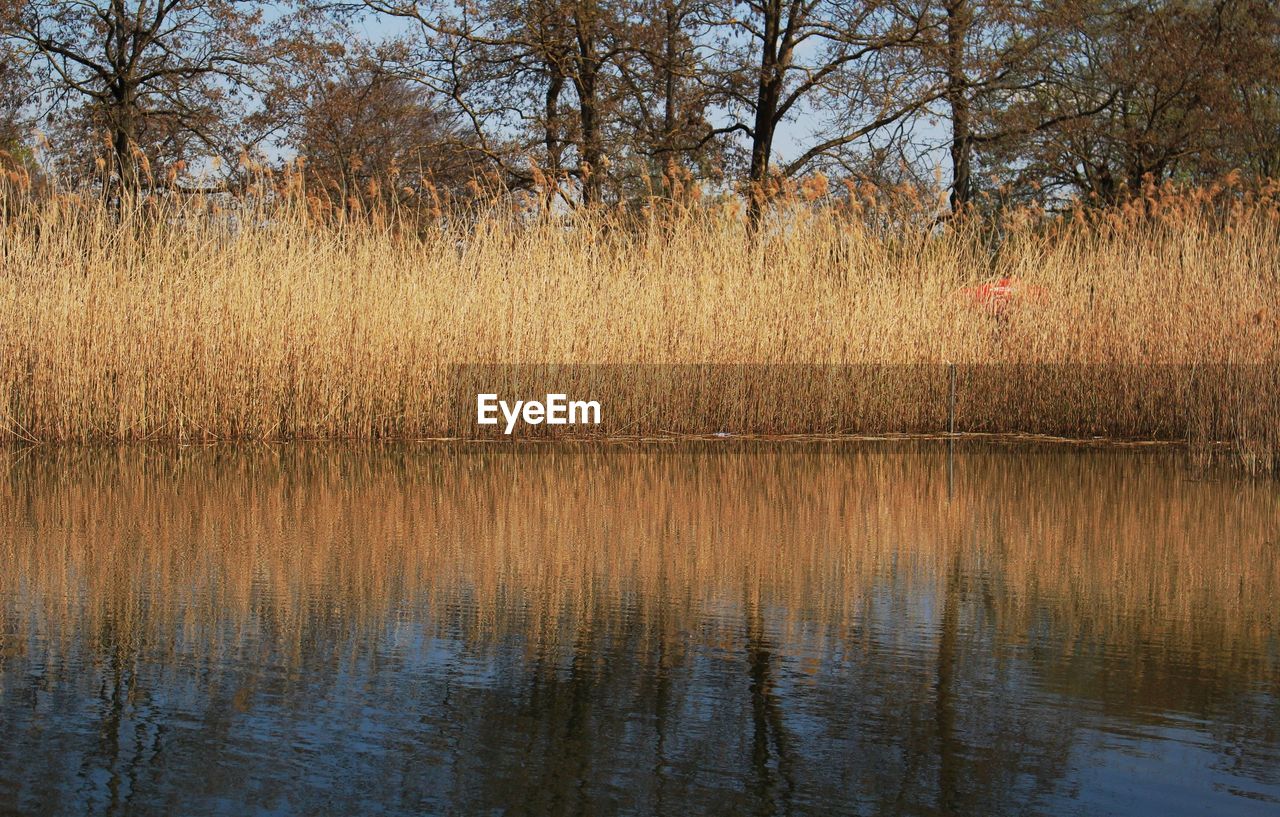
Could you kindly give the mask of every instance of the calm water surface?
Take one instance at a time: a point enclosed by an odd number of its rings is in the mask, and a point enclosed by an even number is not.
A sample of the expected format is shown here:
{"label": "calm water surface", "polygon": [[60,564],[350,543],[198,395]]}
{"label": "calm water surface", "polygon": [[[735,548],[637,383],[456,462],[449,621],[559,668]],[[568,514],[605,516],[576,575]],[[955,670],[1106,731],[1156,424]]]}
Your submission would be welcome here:
{"label": "calm water surface", "polygon": [[1280,814],[1280,494],[1275,483],[1193,473],[1173,453],[975,445],[726,443],[639,446],[507,445],[356,450],[316,447],[0,452],[0,814],[349,814]]}

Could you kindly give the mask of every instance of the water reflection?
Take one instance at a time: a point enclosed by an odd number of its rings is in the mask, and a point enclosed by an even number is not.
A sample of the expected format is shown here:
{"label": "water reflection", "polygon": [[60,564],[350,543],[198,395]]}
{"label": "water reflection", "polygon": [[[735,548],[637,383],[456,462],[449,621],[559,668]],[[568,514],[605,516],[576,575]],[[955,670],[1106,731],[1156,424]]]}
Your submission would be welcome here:
{"label": "water reflection", "polygon": [[416,447],[362,451],[330,447],[156,449],[0,453],[0,720],[0,811],[37,814],[804,813],[937,814],[1273,813],[1280,804],[1280,503],[1272,483],[1194,478],[1169,453],[959,446],[885,444]]}

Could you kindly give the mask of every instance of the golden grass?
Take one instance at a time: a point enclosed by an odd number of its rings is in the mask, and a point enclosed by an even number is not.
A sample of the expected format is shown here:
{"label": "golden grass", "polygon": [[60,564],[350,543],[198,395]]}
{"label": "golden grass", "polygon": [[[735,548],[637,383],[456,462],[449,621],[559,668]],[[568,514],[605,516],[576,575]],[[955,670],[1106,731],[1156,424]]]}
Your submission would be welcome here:
{"label": "golden grass", "polygon": [[480,648],[514,636],[531,650],[568,648],[580,633],[638,632],[643,644],[660,640],[678,657],[691,638],[738,649],[749,617],[763,616],[780,650],[811,654],[847,641],[934,631],[941,598],[957,598],[967,639],[991,637],[1008,649],[1032,643],[1048,664],[1109,644],[1128,649],[1172,650],[1208,673],[1272,679],[1280,572],[1280,507],[1265,482],[1187,481],[1157,463],[1165,454],[1049,448],[1030,458],[959,446],[952,464],[938,447],[892,444],[425,447],[364,451],[350,447],[190,448],[181,453],[133,447],[0,454],[7,480],[0,484],[0,659],[36,650],[43,666],[61,667],[72,644],[109,645],[128,654],[213,662],[257,648],[289,656],[334,639],[353,651],[399,633],[443,632]]}
{"label": "golden grass", "polygon": [[[1024,212],[1007,221],[996,250],[990,232],[971,224],[928,226],[918,217],[851,206],[795,202],[779,207],[760,233],[749,234],[735,205],[670,205],[634,218],[599,212],[553,216],[497,206],[403,230],[386,220],[325,220],[292,203],[217,211],[204,202],[132,207],[120,217],[102,204],[66,196],[17,208],[0,235],[0,436],[15,441],[474,437],[474,394],[495,389],[511,400],[558,391],[603,403],[602,434],[923,432],[947,430],[950,363],[958,364],[958,430],[1232,442],[1246,464],[1266,468],[1280,462],[1280,328],[1280,226],[1274,192],[1233,192],[1233,198],[1186,193],[1139,201],[1127,208],[1052,220]],[[1007,275],[1033,291],[997,317],[961,292],[964,288]]]}

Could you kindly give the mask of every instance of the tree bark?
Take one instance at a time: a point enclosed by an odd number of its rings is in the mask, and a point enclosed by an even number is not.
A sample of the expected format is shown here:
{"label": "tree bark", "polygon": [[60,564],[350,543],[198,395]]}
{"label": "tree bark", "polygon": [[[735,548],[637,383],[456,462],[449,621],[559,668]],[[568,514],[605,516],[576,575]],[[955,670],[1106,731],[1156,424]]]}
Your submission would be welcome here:
{"label": "tree bark", "polygon": [[588,204],[598,203],[602,197],[602,185],[603,177],[601,163],[603,152],[600,140],[600,132],[598,120],[597,102],[595,94],[596,78],[593,72],[583,78],[580,105],[580,125],[582,134],[581,175],[583,203]]}
{"label": "tree bark", "polygon": [[137,146],[137,128],[134,107],[135,103],[128,88],[121,85],[114,91],[112,103],[108,113],[108,125],[110,133],[111,150],[120,192],[127,194],[137,193],[140,186],[137,160],[135,154]]}
{"label": "tree bark", "polygon": [[782,0],[770,0],[765,7],[765,14],[760,67],[757,83],[755,114],[752,133],[751,159],[748,180],[750,186],[748,212],[752,225],[758,224],[763,214],[766,192],[764,188],[768,178],[777,111],[781,93],[780,56],[778,46],[782,23]]}
{"label": "tree bark", "polygon": [[972,11],[968,0],[950,0],[947,6],[946,49],[946,68],[947,100],[951,109],[952,133],[950,143],[950,152],[953,169],[953,178],[950,196],[950,205],[953,212],[962,212],[972,199],[972,128],[968,81],[965,69],[965,45],[972,22]]}
{"label": "tree bark", "polygon": [[592,204],[601,201],[603,174],[602,161],[603,151],[601,140],[597,91],[601,66],[594,29],[596,10],[592,2],[588,2],[586,10],[579,8],[576,22],[578,51],[577,70],[573,79],[579,99],[579,124],[581,132],[580,169],[583,204]]}
{"label": "tree bark", "polygon": [[564,83],[564,76],[557,70],[553,68],[548,84],[544,101],[544,142],[547,156],[548,168],[556,176],[561,169],[561,152],[559,114],[559,99]]}
{"label": "tree bark", "polygon": [[[658,154],[664,158],[674,151],[674,135],[676,128],[676,38],[679,32],[679,23],[673,2],[666,2],[664,26],[663,102],[663,132]],[[663,172],[666,167],[660,167],[658,172]]]}

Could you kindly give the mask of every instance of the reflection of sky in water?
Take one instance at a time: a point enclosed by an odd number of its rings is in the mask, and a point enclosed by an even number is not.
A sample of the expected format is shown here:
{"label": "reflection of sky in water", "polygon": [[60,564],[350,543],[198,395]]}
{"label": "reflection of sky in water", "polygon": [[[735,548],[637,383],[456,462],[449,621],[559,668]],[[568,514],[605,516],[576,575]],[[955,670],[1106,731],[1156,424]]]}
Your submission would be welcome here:
{"label": "reflection of sky in water", "polygon": [[[1211,725],[1182,718],[1183,723],[1126,728],[1123,735],[1104,727],[1080,735],[1073,753],[1072,767],[1077,770],[1071,783],[1072,794],[1084,813],[1150,813],[1174,816],[1212,813],[1240,815],[1275,814],[1280,806],[1280,776],[1273,769],[1269,775],[1257,767],[1238,767],[1210,732]],[[1258,713],[1274,712],[1279,702],[1272,700],[1258,700]],[[1273,751],[1270,758],[1257,758],[1273,764],[1278,758]]]}
{"label": "reflection of sky in water", "polygon": [[[301,541],[293,519],[271,509],[255,536],[280,538],[247,566],[250,592],[235,609],[217,594],[235,584],[231,563],[207,575],[182,572],[213,546],[158,546],[130,526],[105,569],[89,551],[57,550],[98,536],[104,549],[111,525],[59,522],[74,541],[57,538],[37,509],[42,494],[4,497],[7,551],[0,550],[3,640],[0,644],[0,811],[40,814],[794,813],[977,814],[1273,814],[1280,803],[1280,684],[1268,610],[1206,607],[1192,627],[1167,598],[1150,598],[1151,619],[1092,576],[1081,591],[1083,556],[1061,576],[1000,546],[899,550],[906,532],[926,542],[991,524],[979,538],[992,543],[1064,529],[1084,512],[1069,505],[1082,468],[1125,484],[1176,478],[1168,463],[1107,452],[1046,462],[1036,508],[1056,508],[1042,523],[969,511],[945,524],[934,495],[883,483],[886,453],[873,450],[845,477],[881,498],[771,521],[743,508],[792,508],[808,501],[799,486],[849,464],[821,456],[769,471],[758,486],[718,487],[727,505],[693,507],[670,524],[691,531],[703,514],[742,511],[750,526],[714,525],[702,548],[721,548],[725,537],[762,537],[721,551],[705,573],[649,574],[633,563],[667,523],[622,501],[590,506],[619,524],[594,570],[632,571],[624,581],[579,587],[555,604],[541,604],[534,577],[568,552],[541,542],[562,535],[531,510],[534,525],[468,530],[468,536],[511,537],[531,560],[497,564],[500,593],[450,572],[464,551],[450,551],[416,582],[402,574],[435,545],[424,539],[354,568],[344,581],[384,588],[369,598],[344,594],[314,541]],[[1215,563],[1229,565],[1249,526],[1274,523],[1274,504],[1229,518],[1217,513],[1220,494],[1237,509],[1261,497],[1235,485],[1182,485],[1163,499],[1192,539],[1199,518],[1218,520]],[[483,474],[457,497],[423,495],[431,486],[382,483],[392,515],[484,495]],[[182,537],[246,530],[244,502],[209,505],[175,528]],[[1009,494],[999,454],[957,462],[978,495]],[[1155,593],[1201,593],[1196,576],[1170,563],[1128,580]],[[1117,558],[1112,534],[1132,521],[1120,510],[1095,518],[1087,532],[1106,559]],[[888,557],[851,562],[849,532],[890,541]],[[148,582],[167,569],[194,591],[177,608]],[[684,492],[682,464],[657,465],[664,507]],[[1276,570],[1249,551],[1240,582],[1270,588]],[[352,505],[336,504],[334,529],[361,536]],[[859,599],[841,615],[799,593]],[[936,473],[935,452],[913,452],[907,472]],[[134,498],[153,502],[164,486],[143,478]],[[627,480],[627,455],[617,452],[610,479]],[[1086,545],[1066,539],[1043,544],[1061,552]],[[129,554],[152,547],[152,562],[128,562]],[[468,540],[441,524],[439,540]],[[23,563],[24,542],[44,559]],[[285,490],[266,479],[253,492]],[[1150,534],[1171,549],[1170,530]],[[229,517],[206,525],[215,506]],[[752,468],[750,451],[732,466]],[[302,502],[299,519],[319,513]],[[727,468],[719,459],[693,468]]]}

